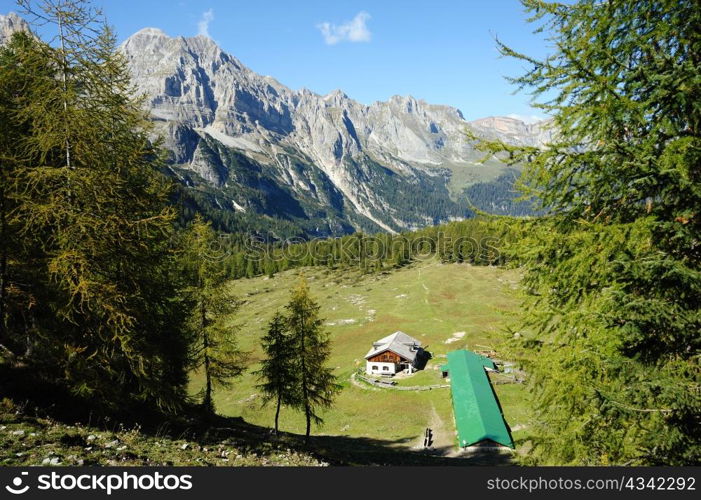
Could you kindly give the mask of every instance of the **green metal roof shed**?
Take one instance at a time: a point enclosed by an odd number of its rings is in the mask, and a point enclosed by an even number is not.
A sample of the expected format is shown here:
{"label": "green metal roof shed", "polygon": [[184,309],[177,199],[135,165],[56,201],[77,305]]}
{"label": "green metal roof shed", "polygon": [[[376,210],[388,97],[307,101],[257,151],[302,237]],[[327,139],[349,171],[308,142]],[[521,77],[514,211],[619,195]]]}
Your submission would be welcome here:
{"label": "green metal roof shed", "polygon": [[510,433],[501,411],[487,374],[485,368],[497,369],[494,363],[488,358],[466,350],[458,350],[447,353],[447,366],[450,378],[452,399],[459,446],[464,447],[486,440],[490,440],[496,443],[509,447],[514,448]]}

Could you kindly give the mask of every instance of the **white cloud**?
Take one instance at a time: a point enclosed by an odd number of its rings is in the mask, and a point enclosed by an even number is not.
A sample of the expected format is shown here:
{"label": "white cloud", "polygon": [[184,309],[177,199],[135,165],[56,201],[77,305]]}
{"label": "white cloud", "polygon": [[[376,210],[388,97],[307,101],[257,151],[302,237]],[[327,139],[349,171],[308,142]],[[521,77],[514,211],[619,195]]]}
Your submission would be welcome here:
{"label": "white cloud", "polygon": [[535,115],[508,114],[507,117],[515,119],[522,121],[527,124],[532,124],[544,120],[545,118],[541,116]]}
{"label": "white cloud", "polygon": [[203,13],[201,18],[198,22],[198,35],[204,36],[210,38],[209,29],[209,24],[214,18],[213,9],[210,9],[204,12]]}
{"label": "white cloud", "polygon": [[322,22],[316,26],[320,31],[324,38],[325,43],[329,45],[334,45],[342,41],[355,42],[369,42],[372,35],[367,26],[366,23],[371,17],[366,11],[361,11],[351,20],[339,25],[333,24],[329,22]]}

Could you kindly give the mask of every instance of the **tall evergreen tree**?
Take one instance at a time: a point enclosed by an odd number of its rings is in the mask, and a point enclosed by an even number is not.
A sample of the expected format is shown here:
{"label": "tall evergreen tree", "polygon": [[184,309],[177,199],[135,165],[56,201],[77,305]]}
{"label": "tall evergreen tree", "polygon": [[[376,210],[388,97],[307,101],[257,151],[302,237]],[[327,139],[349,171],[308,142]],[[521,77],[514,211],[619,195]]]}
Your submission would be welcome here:
{"label": "tall evergreen tree", "polygon": [[297,386],[297,372],[296,368],[297,358],[292,339],[287,330],[287,321],[282,314],[276,313],[269,325],[267,334],[261,340],[262,346],[265,356],[257,373],[262,382],[258,386],[264,395],[264,405],[272,400],[276,400],[275,427],[275,434],[279,432],[279,417],[282,404],[293,405],[298,401]]}
{"label": "tall evergreen tree", "polygon": [[238,347],[234,329],[231,324],[231,317],[238,307],[238,302],[225,280],[225,270],[223,266],[223,256],[217,246],[217,236],[208,223],[204,222],[200,216],[196,215],[185,238],[185,250],[184,257],[185,267],[191,277],[191,285],[186,291],[191,305],[189,319],[191,336],[191,355],[192,367],[203,372],[205,379],[202,400],[202,406],[205,412],[210,415],[214,413],[213,391],[216,386],[228,387],[232,379],[244,371],[245,355]]}
{"label": "tall evergreen tree", "polygon": [[553,116],[554,140],[546,149],[515,148],[493,143],[484,145],[486,150],[508,152],[515,161],[526,161],[525,179],[531,193],[541,199],[550,216],[534,223],[510,252],[526,265],[527,325],[536,337],[523,345],[532,346],[529,367],[534,398],[535,460],[545,463],[602,464],[692,464],[701,462],[701,214],[701,14],[697,1],[688,0],[581,0],[572,4],[523,0],[542,30],[549,31],[557,42],[552,55],[540,61],[501,45],[502,52],[526,62],[531,69],[513,82],[548,100],[539,106]]}
{"label": "tall evergreen tree", "polygon": [[2,248],[6,264],[3,272],[3,324],[13,323],[4,341],[31,366],[51,379],[61,380],[76,393],[90,398],[97,405],[123,407],[124,400],[136,400],[176,408],[185,395],[187,342],[181,331],[182,315],[171,271],[172,257],[170,242],[174,229],[174,210],[167,205],[172,186],[159,172],[161,152],[148,140],[149,123],[130,83],[124,60],[115,51],[115,37],[88,5],[80,1],[48,2],[41,3],[46,23],[58,20],[52,13],[57,7],[65,42],[55,47],[22,33],[14,35],[9,45],[1,49],[2,112],[7,130],[13,130],[12,141],[2,142],[2,172],[13,178],[3,183],[4,222],[2,231],[10,231],[16,239]]}
{"label": "tall evergreen tree", "polygon": [[29,35],[22,33],[16,35],[9,48],[0,49],[0,133],[0,348],[3,356],[16,361],[18,345],[11,345],[17,340],[17,335],[10,335],[11,331],[21,329],[22,325],[18,317],[20,311],[25,310],[27,306],[21,304],[23,295],[17,284],[22,282],[20,264],[29,260],[29,248],[23,244],[19,234],[22,222],[16,218],[16,211],[26,199],[19,188],[25,183],[23,176],[25,172],[22,155],[17,145],[28,132],[27,126],[21,126],[15,118],[16,109],[14,103],[17,98],[21,94],[24,81],[23,71],[18,65],[18,52],[23,52],[33,46],[33,41]]}
{"label": "tall evergreen tree", "polygon": [[295,367],[298,386],[295,391],[295,399],[294,406],[304,412],[306,421],[306,428],[305,439],[308,440],[311,430],[311,423],[322,424],[323,420],[318,413],[321,408],[330,408],[336,394],[340,389],[332,370],[326,366],[330,352],[330,342],[327,334],[322,327],[322,321],[318,315],[319,307],[310,295],[306,280],[302,277],[298,286],[292,293],[290,302],[287,306],[287,323],[291,339],[291,347],[294,351],[297,362]]}

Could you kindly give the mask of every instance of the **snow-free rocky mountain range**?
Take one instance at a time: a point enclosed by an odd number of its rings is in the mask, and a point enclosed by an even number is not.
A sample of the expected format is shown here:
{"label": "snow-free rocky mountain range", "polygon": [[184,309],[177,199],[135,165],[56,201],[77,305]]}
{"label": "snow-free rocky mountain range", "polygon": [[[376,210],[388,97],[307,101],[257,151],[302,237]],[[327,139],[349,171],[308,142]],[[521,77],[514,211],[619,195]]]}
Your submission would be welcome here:
{"label": "snow-free rocky mountain range", "polygon": [[[482,209],[507,212],[512,208],[510,184],[517,173],[493,159],[482,165],[483,153],[477,152],[465,134],[469,128],[478,134],[519,144],[541,145],[550,137],[542,123],[530,124],[508,117],[493,117],[467,122],[458,109],[399,95],[367,106],[351,99],[340,90],[321,96],[306,89],[292,90],[270,77],[253,72],[206,37],[172,37],[155,28],[145,28],[125,40],[118,49],[124,54],[137,89],[144,93],[156,130],[171,153],[170,173],[183,183],[186,200],[191,210],[203,210],[223,228],[268,231],[278,235],[324,236],[345,234],[359,230],[395,232],[472,216],[471,203]],[[28,29],[25,22],[13,13],[0,17],[0,44],[19,29]]]}

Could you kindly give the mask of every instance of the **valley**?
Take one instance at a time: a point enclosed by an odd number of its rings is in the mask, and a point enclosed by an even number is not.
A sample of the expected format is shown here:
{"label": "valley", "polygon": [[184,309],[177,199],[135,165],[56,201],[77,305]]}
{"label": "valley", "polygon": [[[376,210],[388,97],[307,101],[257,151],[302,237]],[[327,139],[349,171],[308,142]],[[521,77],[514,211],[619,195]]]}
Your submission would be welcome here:
{"label": "valley", "polygon": [[[436,437],[432,453],[448,456],[456,455],[454,426],[449,388],[418,390],[377,389],[361,381],[352,375],[365,367],[364,356],[373,341],[398,330],[404,331],[420,340],[433,357],[422,371],[398,380],[398,386],[429,386],[446,384],[438,367],[445,362],[445,353],[457,349],[496,350],[507,337],[503,329],[519,306],[515,293],[519,276],[518,272],[494,267],[459,264],[443,264],[431,259],[398,270],[377,275],[360,275],[352,271],[339,272],[316,268],[286,271],[269,277],[236,280],[229,284],[243,303],[231,323],[241,347],[250,353],[251,364],[242,377],[233,381],[231,388],[218,390],[215,394],[216,410],[224,415],[241,416],[246,422],[271,427],[274,415],[274,404],[263,407],[254,372],[261,356],[260,340],[272,315],[285,305],[300,273],[305,275],[313,295],[321,307],[320,313],[331,338],[332,351],[329,363],[343,388],[333,407],[323,413],[325,424],[312,432],[316,436],[341,436],[374,440],[388,447],[406,451],[421,451],[424,431],[431,427]],[[524,384],[498,383],[494,386],[519,449],[528,437],[526,422],[526,390]],[[302,414],[283,407],[281,414],[281,431],[304,433],[304,419]],[[194,376],[190,391],[196,394],[201,387],[202,377]]]}
{"label": "valley", "polygon": [[458,12],[374,6],[345,22],[346,14],[306,10],[298,3],[217,5],[219,24],[209,32],[215,8],[178,1],[178,8],[209,9],[187,17],[167,2],[102,2],[95,0],[16,0],[0,7],[0,464],[14,466],[343,465],[687,466],[701,463],[701,336],[701,226],[699,30],[701,12],[695,2],[629,0],[557,2],[520,0],[532,30],[507,6],[451,4]]}

